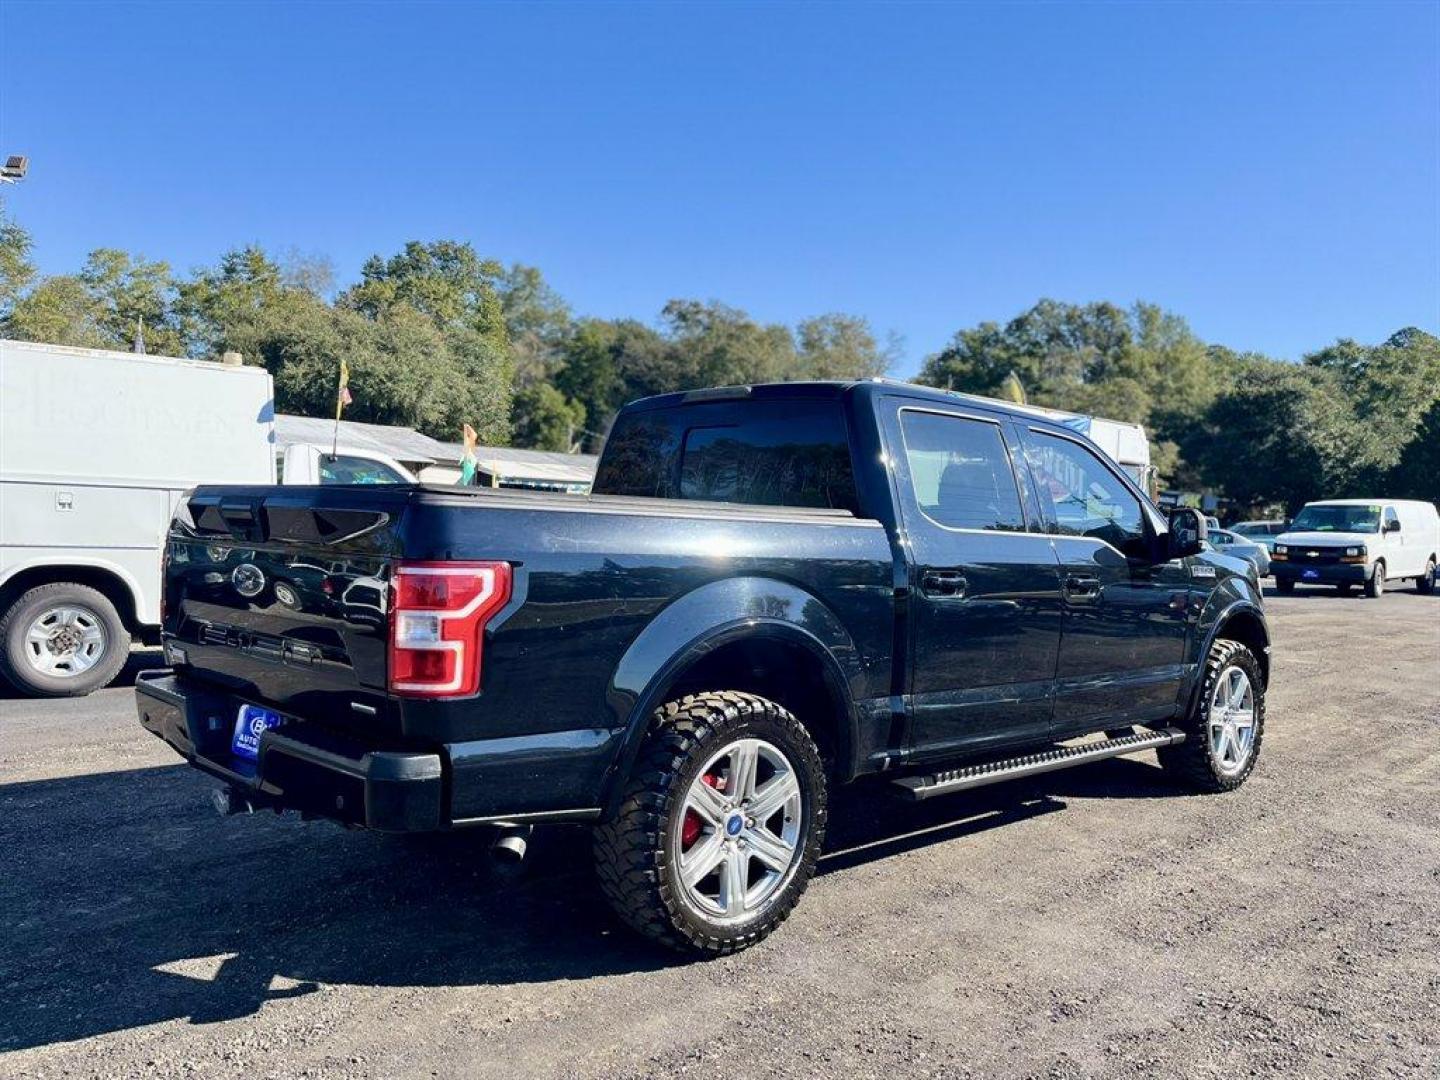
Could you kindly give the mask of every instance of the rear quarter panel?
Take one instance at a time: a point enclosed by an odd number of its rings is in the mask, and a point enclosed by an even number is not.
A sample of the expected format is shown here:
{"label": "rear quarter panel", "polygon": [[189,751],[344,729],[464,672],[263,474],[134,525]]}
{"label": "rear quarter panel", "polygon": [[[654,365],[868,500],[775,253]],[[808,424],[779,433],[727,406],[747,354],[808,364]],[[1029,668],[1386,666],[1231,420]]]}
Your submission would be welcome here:
{"label": "rear quarter panel", "polygon": [[487,631],[481,696],[468,704],[405,702],[406,730],[450,742],[570,731],[623,732],[650,685],[699,638],[747,618],[793,624],[830,646],[853,698],[888,694],[893,608],[891,555],[884,529],[876,522],[840,518],[829,524],[807,519],[688,516],[669,505],[664,513],[613,513],[591,509],[578,498],[573,509],[463,509],[439,499],[416,504],[407,517],[405,550],[410,558],[503,559],[514,565],[514,595]]}

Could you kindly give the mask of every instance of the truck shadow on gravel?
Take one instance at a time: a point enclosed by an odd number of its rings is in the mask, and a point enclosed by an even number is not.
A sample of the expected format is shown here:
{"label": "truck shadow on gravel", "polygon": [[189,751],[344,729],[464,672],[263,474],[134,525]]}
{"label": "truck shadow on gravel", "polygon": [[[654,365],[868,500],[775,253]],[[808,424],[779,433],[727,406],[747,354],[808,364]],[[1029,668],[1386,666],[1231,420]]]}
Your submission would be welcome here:
{"label": "truck shadow on gravel", "polygon": [[[317,993],[326,983],[406,987],[523,983],[649,971],[686,963],[630,935],[611,916],[589,872],[589,840],[585,830],[556,828],[537,834],[520,877],[500,876],[490,864],[487,835],[471,833],[404,838],[344,830],[329,824],[267,814],[220,820],[206,804],[210,783],[185,765],[169,766],[8,785],[0,789],[0,851],[6,853],[0,900],[0,1051],[40,1046],[176,1019],[205,1023],[250,1017],[268,1001]],[[877,784],[839,792],[822,875],[1065,808],[1064,796],[1174,795],[1151,764],[1124,759],[917,805],[898,802]]]}

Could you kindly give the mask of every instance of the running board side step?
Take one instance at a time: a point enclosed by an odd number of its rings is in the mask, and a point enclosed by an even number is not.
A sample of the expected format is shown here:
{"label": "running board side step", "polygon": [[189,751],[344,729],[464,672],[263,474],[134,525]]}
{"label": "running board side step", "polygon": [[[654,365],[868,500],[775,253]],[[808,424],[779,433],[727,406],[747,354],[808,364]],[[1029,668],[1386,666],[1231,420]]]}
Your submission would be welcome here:
{"label": "running board side step", "polygon": [[1172,727],[1162,730],[1091,742],[923,775],[897,778],[891,782],[910,799],[916,801],[995,783],[1176,744],[1185,741],[1186,733]]}

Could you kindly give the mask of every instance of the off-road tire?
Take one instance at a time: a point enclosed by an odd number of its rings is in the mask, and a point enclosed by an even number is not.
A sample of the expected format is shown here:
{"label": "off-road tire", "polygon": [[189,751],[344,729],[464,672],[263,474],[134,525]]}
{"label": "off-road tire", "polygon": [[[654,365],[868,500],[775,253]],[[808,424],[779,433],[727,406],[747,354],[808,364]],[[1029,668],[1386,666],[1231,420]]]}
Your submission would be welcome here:
{"label": "off-road tire", "polygon": [[[0,674],[18,690],[31,696],[44,697],[83,696],[108,684],[119,672],[129,656],[130,635],[115,607],[105,595],[88,586],[66,582],[36,586],[20,596],[0,618]],[[46,608],[65,605],[87,609],[104,625],[106,652],[90,669],[68,677],[48,675],[33,668],[24,653],[25,635],[32,622]]]}
{"label": "off-road tire", "polygon": [[1296,584],[1293,579],[1283,578],[1277,578],[1276,586],[1279,593],[1283,595],[1289,595],[1294,593]]}
{"label": "off-road tire", "polygon": [[[1260,754],[1263,739],[1265,712],[1265,691],[1259,662],[1252,652],[1240,642],[1217,638],[1206,658],[1202,683],[1190,713],[1180,726],[1187,736],[1184,742],[1157,750],[1157,756],[1164,771],[1185,787],[1200,793],[1218,793],[1232,790],[1242,785],[1253,770]],[[1217,770],[1210,751],[1208,722],[1209,704],[1218,679],[1224,671],[1236,665],[1244,671],[1253,689],[1255,726],[1253,745],[1247,762],[1238,774],[1227,776]]]}
{"label": "off-road tire", "polygon": [[1386,583],[1385,564],[1381,562],[1377,562],[1370,576],[1365,580],[1364,595],[1369,598],[1378,598],[1383,595]]}
{"label": "off-road tire", "polygon": [[[600,888],[622,921],[644,936],[678,951],[712,957],[740,951],[762,940],[786,919],[809,883],[820,854],[827,821],[827,773],[814,739],[801,723],[783,707],[757,695],[736,691],[715,691],[686,696],[657,708],[614,816],[593,830],[593,855]],[[711,753],[742,735],[763,738],[781,750],[794,766],[806,818],[797,846],[802,850],[789,880],[753,918],[733,925],[714,925],[690,911],[678,896],[670,816],[683,805],[684,795]]]}
{"label": "off-road tire", "polygon": [[1437,564],[1435,559],[1431,558],[1427,562],[1426,570],[1422,576],[1416,579],[1415,586],[1416,592],[1423,595],[1432,595],[1436,590]]}

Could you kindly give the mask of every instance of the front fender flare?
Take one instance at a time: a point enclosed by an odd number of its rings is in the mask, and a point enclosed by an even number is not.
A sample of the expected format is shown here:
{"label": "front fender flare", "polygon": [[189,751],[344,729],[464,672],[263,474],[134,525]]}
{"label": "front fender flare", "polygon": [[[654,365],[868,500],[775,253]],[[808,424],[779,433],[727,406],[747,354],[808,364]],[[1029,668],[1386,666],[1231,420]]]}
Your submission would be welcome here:
{"label": "front fender flare", "polygon": [[1259,598],[1247,582],[1242,588],[1230,584],[1236,579],[1227,579],[1212,595],[1202,612],[1197,625],[1197,638],[1199,642],[1191,683],[1186,695],[1187,705],[1184,715],[1188,716],[1195,706],[1196,697],[1202,684],[1205,660],[1217,639],[1222,636],[1225,628],[1239,614],[1253,616],[1260,629],[1266,654],[1258,658],[1264,667],[1267,684],[1269,680],[1269,661],[1268,652],[1271,640],[1264,611]]}

